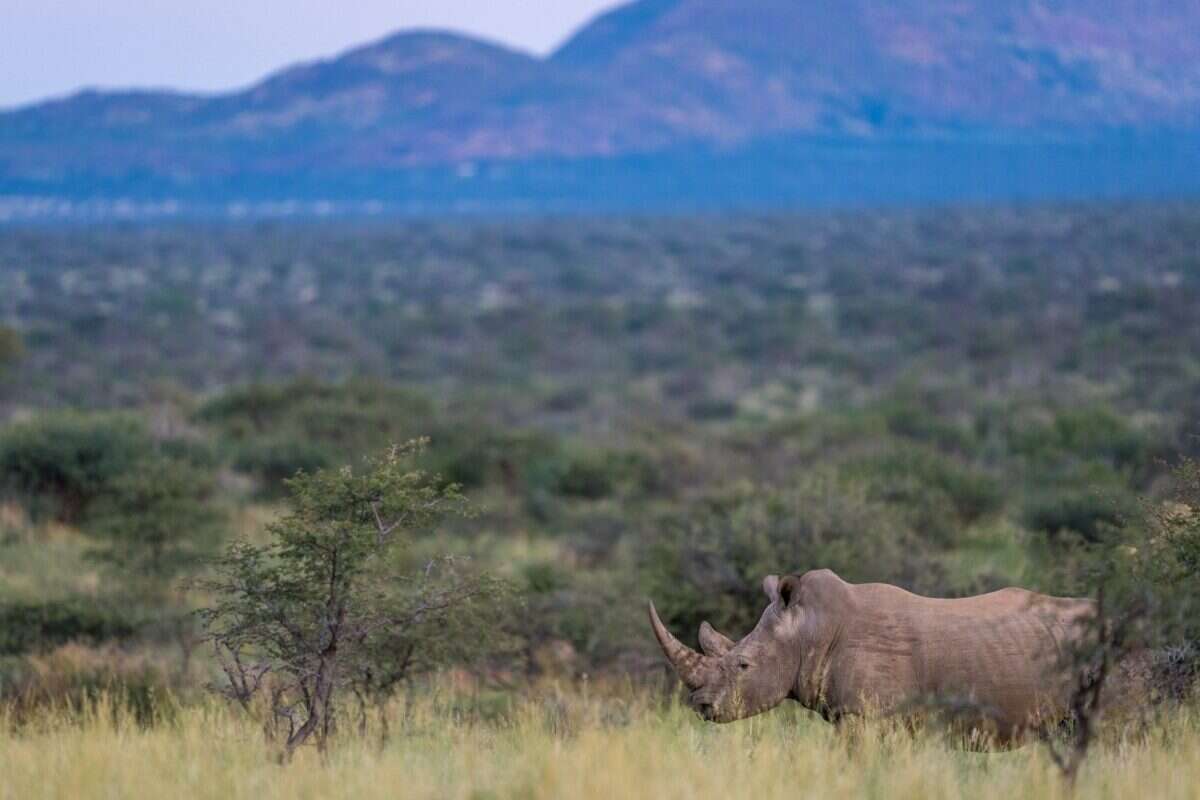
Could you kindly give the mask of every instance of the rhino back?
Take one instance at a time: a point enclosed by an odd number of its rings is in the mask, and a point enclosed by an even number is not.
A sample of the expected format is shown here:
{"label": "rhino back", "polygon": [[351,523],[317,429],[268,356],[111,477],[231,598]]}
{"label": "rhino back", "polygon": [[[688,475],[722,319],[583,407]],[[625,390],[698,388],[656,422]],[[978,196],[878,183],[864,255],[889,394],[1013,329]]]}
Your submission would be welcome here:
{"label": "rhino back", "polygon": [[874,707],[889,712],[910,703],[935,698],[943,702],[968,704],[1009,725],[1025,725],[1040,713],[1055,714],[1061,707],[1064,684],[1056,669],[1063,651],[1091,608],[1086,601],[1050,597],[1014,588],[968,598],[940,599],[922,597],[886,584],[853,585],[853,612],[842,622],[837,661],[830,690],[852,712]]}

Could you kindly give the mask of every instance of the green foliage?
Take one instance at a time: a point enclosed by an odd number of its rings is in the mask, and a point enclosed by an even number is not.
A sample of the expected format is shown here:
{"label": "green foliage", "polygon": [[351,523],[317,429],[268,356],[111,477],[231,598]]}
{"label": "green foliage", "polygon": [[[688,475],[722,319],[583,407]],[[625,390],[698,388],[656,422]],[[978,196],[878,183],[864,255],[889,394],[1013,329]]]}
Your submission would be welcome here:
{"label": "green foliage", "polygon": [[284,481],[302,470],[310,472],[357,459],[377,450],[380,442],[402,440],[430,427],[434,415],[431,401],[417,393],[372,380],[354,380],[341,383],[326,383],[308,377],[280,384],[252,384],[215,397],[200,409],[197,419],[213,427],[233,445],[236,466],[261,479],[265,492],[282,495]]}
{"label": "green foliage", "polygon": [[1104,463],[1116,469],[1134,469],[1144,466],[1152,451],[1151,442],[1145,434],[1135,429],[1126,418],[1105,407],[1094,406],[1072,409],[1058,413],[1049,424],[1034,424],[1012,432],[1014,450],[1026,456],[1044,462],[1052,462],[1068,458],[1080,461]]}
{"label": "green foliage", "polygon": [[704,619],[733,634],[743,634],[753,626],[764,605],[759,586],[764,575],[830,568],[848,580],[891,581],[917,589],[937,579],[939,567],[900,515],[872,498],[864,486],[817,472],[782,490],[743,486],[706,499],[690,512],[668,516],[644,539],[639,560],[644,582],[664,617],[684,630],[695,630]]}
{"label": "green foliage", "polygon": [[38,603],[17,603],[0,605],[0,656],[8,656],[48,650],[60,645],[80,641],[96,644],[114,640],[130,640],[142,630],[146,618],[127,607],[109,603],[97,603],[95,599],[78,598]]}
{"label": "green foliage", "polygon": [[615,489],[615,481],[611,464],[601,458],[589,457],[571,459],[566,463],[557,478],[555,488],[558,493],[565,496],[592,500],[601,499],[612,494]]}
{"label": "green foliage", "polygon": [[0,482],[23,497],[34,512],[46,512],[66,522],[81,521],[95,501],[109,490],[117,479],[152,452],[153,444],[143,425],[134,417],[123,414],[84,414],[70,411],[45,414],[29,422],[14,424],[0,431]]}
{"label": "green foliage", "polygon": [[893,448],[879,455],[851,462],[844,472],[868,485],[873,499],[892,505],[907,516],[913,529],[925,538],[942,546],[952,546],[961,538],[966,528],[988,514],[995,513],[1002,507],[1003,497],[996,479],[952,457],[915,446]]}
{"label": "green foliage", "polygon": [[1174,487],[1166,502],[1148,503],[1141,538],[1126,546],[1123,554],[1134,567],[1141,582],[1163,599],[1170,638],[1190,644],[1200,678],[1200,464],[1192,460],[1183,460],[1174,469]]}
{"label": "green foliage", "polygon": [[636,453],[601,449],[594,449],[576,446],[572,448],[558,448],[530,462],[524,470],[529,488],[533,491],[546,491],[563,498],[586,500],[600,500],[618,493],[636,494],[650,487],[655,482],[649,464]]}
{"label": "green foliage", "polygon": [[385,694],[416,671],[452,658],[476,655],[494,641],[498,615],[505,606],[503,585],[485,575],[469,572],[455,559],[434,560],[420,567],[404,562],[406,540],[450,516],[467,514],[466,501],[457,488],[411,466],[423,443],[413,442],[373,460],[359,473],[349,467],[299,474],[287,482],[293,508],[286,516],[268,526],[269,544],[234,543],[215,565],[216,576],[203,584],[218,600],[203,612],[204,623],[223,660],[231,695],[248,706],[266,672],[273,675],[272,710],[276,720],[287,725],[287,753],[314,736],[322,744],[335,726],[339,696],[350,687],[364,693]]}
{"label": "green foliage", "polygon": [[[762,607],[758,584],[765,573],[830,566],[855,579],[896,581],[938,595],[1020,584],[1057,594],[1091,591],[1098,559],[1141,524],[1137,496],[1164,492],[1168,461],[1200,450],[1200,278],[1195,207],[1177,205],[712,218],[401,223],[382,226],[269,226],[57,229],[0,235],[0,263],[38,266],[0,272],[0,298],[22,298],[10,309],[37,364],[0,390],[0,418],[26,408],[139,408],[134,417],[50,413],[0,430],[0,485],[34,514],[0,503],[1,551],[0,602],[95,591],[88,565],[72,555],[55,562],[53,584],[12,574],[36,571],[59,553],[104,548],[110,563],[141,564],[104,573],[103,593],[148,606],[163,586],[140,571],[179,547],[186,566],[210,545],[206,525],[185,524],[199,505],[234,510],[250,541],[261,542],[257,520],[269,515],[231,479],[212,489],[212,475],[232,467],[270,501],[287,497],[287,479],[361,461],[382,443],[431,432],[432,443],[416,465],[469,492],[486,511],[477,524],[450,523],[381,559],[395,575],[415,576],[434,561],[421,593],[472,579],[468,562],[437,559],[441,553],[473,553],[480,567],[512,575],[525,591],[519,632],[531,652],[554,639],[570,641],[583,669],[596,673],[649,646],[641,601],[648,594],[692,631],[702,613],[737,631]],[[190,416],[167,417],[144,375],[198,392],[229,383]],[[50,513],[77,524],[83,536],[38,526]],[[408,663],[406,634],[387,640],[395,664]],[[165,461],[171,474],[156,488],[148,478]],[[454,661],[443,645],[412,650]],[[386,685],[392,678],[378,672],[360,685]],[[318,290],[314,302],[296,302],[307,286]],[[164,429],[189,435],[161,441]]]}
{"label": "green foliage", "polygon": [[1131,514],[1135,514],[1137,510],[1135,502],[1129,494],[1118,487],[1068,487],[1048,488],[1034,493],[1026,504],[1023,516],[1025,525],[1035,531],[1041,532],[1053,538],[1066,533],[1078,534],[1085,542],[1098,543],[1105,540],[1107,533],[1122,526]]}
{"label": "green foliage", "polygon": [[569,584],[569,578],[559,566],[551,562],[535,562],[525,566],[522,570],[522,576],[526,585],[526,590],[531,594],[538,595],[551,594],[566,588]]}
{"label": "green foliage", "polygon": [[969,431],[928,410],[919,400],[906,391],[890,402],[883,405],[882,409],[887,429],[893,435],[928,444],[943,450],[957,452],[969,452],[972,445],[972,439]]}
{"label": "green foliage", "polygon": [[224,520],[215,500],[215,480],[211,473],[179,460],[162,457],[145,458],[113,480],[107,492],[96,501],[90,516],[89,530],[105,541],[108,547],[96,554],[129,583],[141,578],[153,587],[162,587],[177,575],[195,568],[214,552],[222,537]]}
{"label": "green foliage", "polygon": [[335,462],[327,447],[302,438],[278,440],[256,438],[239,444],[236,448],[233,463],[236,469],[259,478],[262,483],[264,492],[271,496],[285,493],[285,481],[300,472],[313,472],[329,467]]}

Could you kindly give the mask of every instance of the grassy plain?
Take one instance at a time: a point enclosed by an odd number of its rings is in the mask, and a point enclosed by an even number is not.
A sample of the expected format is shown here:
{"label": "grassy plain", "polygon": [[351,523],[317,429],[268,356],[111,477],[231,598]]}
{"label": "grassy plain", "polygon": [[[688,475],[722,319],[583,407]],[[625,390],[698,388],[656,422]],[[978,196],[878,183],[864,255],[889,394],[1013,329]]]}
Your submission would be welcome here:
{"label": "grassy plain", "polygon": [[[255,721],[213,700],[177,709],[163,702],[162,720],[148,727],[102,703],[81,712],[47,712],[17,729],[8,725],[0,735],[0,797],[9,800],[32,798],[212,798],[221,800],[295,798],[645,798],[649,799],[847,797],[884,798],[1063,798],[1071,796],[1041,744],[999,754],[965,753],[948,747],[936,736],[873,731],[850,746],[823,722],[794,706],[726,727],[703,724],[683,707],[627,692],[599,697],[544,686],[514,704],[495,697],[422,696],[412,708],[396,702],[391,737],[382,742],[376,727],[340,737],[327,755],[303,749],[290,765],[279,765]],[[1078,798],[1196,798],[1200,789],[1200,717],[1184,710],[1134,735],[1113,733],[1090,757],[1078,779]]]}

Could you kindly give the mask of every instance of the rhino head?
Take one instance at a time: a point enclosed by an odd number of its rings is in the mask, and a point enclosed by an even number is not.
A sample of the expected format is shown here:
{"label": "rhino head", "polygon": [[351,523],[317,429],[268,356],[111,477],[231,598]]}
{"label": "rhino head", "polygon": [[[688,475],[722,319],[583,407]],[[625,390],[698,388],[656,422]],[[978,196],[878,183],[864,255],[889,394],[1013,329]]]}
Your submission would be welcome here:
{"label": "rhino head", "polygon": [[704,719],[715,722],[730,722],[769,710],[790,696],[796,696],[806,655],[811,655],[818,643],[820,626],[815,608],[806,608],[801,596],[801,577],[793,575],[782,578],[772,575],[763,580],[763,589],[770,602],[753,631],[736,643],[704,622],[700,627],[699,640],[703,652],[694,651],[675,638],[661,621],[652,602],[649,607],[650,620],[656,637],[668,659],[689,691],[689,703]]}

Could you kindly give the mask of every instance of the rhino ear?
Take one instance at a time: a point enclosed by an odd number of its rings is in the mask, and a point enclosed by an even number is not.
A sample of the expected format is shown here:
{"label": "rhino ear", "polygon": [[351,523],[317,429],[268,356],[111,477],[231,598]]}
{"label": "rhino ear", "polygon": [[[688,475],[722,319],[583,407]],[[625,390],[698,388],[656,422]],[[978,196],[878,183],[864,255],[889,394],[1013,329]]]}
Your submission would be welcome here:
{"label": "rhino ear", "polygon": [[784,608],[787,608],[799,602],[800,596],[801,580],[800,576],[794,575],[788,575],[782,579],[779,583],[778,589],[779,597]]}
{"label": "rhino ear", "polygon": [[780,582],[779,576],[775,575],[769,575],[764,578],[762,585],[763,590],[773,605],[780,600],[779,588]]}
{"label": "rhino ear", "polygon": [[704,621],[700,626],[699,635],[699,643],[705,655],[720,657],[728,653],[735,643],[730,639],[714,629],[708,622]]}

